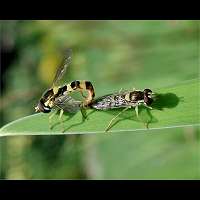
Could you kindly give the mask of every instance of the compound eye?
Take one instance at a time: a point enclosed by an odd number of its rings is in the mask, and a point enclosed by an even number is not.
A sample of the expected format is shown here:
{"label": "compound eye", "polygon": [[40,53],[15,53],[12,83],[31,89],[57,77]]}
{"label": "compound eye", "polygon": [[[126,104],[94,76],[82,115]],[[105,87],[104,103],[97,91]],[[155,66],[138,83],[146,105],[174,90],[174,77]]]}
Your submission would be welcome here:
{"label": "compound eye", "polygon": [[44,104],[40,101],[39,100],[38,106],[37,106],[40,112],[44,112]]}
{"label": "compound eye", "polygon": [[149,89],[144,89],[144,93],[149,94],[151,94],[153,92]]}
{"label": "compound eye", "polygon": [[38,112],[42,112],[47,113],[51,111],[51,109],[43,104],[42,100],[41,99],[35,109],[37,113]]}

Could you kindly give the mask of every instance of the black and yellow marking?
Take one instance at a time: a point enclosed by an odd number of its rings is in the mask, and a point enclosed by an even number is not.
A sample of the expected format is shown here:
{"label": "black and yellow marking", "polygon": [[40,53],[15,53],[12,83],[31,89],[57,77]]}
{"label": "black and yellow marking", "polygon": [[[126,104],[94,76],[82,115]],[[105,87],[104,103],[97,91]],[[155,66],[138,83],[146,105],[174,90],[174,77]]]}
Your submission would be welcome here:
{"label": "black and yellow marking", "polygon": [[[80,91],[80,92],[85,99],[84,100],[83,104],[84,106],[88,106],[91,103],[95,96],[94,88],[91,82],[90,81],[80,80],[77,80],[73,81],[69,84],[67,86],[67,90],[68,92],[72,92],[78,90],[76,91]],[[85,89],[88,93],[88,95],[86,98],[83,94],[83,91],[85,91]]]}
{"label": "black and yellow marking", "polygon": [[[80,91],[82,95],[85,99],[84,100],[83,105],[86,106],[91,103],[95,96],[94,88],[91,82],[90,81],[80,80],[75,80],[68,84],[63,86],[57,87],[50,89],[46,92],[43,95],[39,102],[38,106],[36,107],[36,111],[45,112],[50,112],[49,108],[50,109],[54,107],[54,103],[55,99],[60,97],[64,95],[68,95],[73,92],[76,91]],[[86,97],[83,95],[83,91],[87,90],[88,94]]]}

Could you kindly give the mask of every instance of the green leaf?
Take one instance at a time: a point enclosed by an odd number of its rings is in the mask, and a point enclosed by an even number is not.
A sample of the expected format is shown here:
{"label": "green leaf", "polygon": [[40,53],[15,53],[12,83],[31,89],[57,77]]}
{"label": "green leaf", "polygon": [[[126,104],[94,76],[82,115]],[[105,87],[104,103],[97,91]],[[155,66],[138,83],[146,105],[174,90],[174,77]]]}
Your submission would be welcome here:
{"label": "green leaf", "polygon": [[[157,100],[152,104],[153,110],[143,107],[139,107],[139,119],[137,118],[134,110],[130,109],[119,116],[114,122],[109,132],[115,132],[134,131],[145,130],[160,129],[190,126],[200,126],[199,117],[199,107],[198,94],[200,86],[200,81],[197,79],[184,82],[178,85],[159,89],[150,88],[157,94]],[[57,114],[53,119],[53,127],[50,131],[49,124],[49,119],[48,121],[49,114],[40,113],[25,117],[12,122],[4,126],[0,130],[0,136],[15,135],[35,135],[76,134],[99,133],[105,132],[105,129],[112,118],[116,116],[122,109],[117,109],[106,111],[97,111],[89,109],[87,111],[87,119],[83,120],[81,113],[71,114],[67,113],[63,116],[64,126],[64,134],[62,131],[62,125],[59,120],[59,116]]]}

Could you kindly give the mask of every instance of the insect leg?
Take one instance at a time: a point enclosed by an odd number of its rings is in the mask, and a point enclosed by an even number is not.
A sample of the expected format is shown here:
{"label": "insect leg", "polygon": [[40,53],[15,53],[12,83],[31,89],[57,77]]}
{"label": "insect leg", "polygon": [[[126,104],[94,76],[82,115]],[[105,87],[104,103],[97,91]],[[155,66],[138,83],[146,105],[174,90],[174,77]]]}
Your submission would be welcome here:
{"label": "insect leg", "polygon": [[113,118],[109,123],[106,129],[105,128],[106,133],[110,128],[114,120],[121,114],[125,111],[129,109],[131,107],[127,107],[124,109]]}
{"label": "insect leg", "polygon": [[59,117],[59,119],[62,125],[62,132],[64,132],[64,123],[62,117],[62,116],[64,112],[64,111],[59,105],[55,105],[58,109],[59,107],[60,112]]}
{"label": "insect leg", "polygon": [[138,110],[138,104],[135,108],[135,110],[137,118],[139,117]]}
{"label": "insect leg", "polygon": [[52,129],[52,121],[51,121],[53,117],[54,117],[57,112],[57,110],[55,110],[49,117],[49,128]]}
{"label": "insect leg", "polygon": [[136,105],[135,107],[134,105],[135,109],[135,110],[137,118],[139,118],[138,108],[140,104],[141,105],[142,102],[143,104],[143,99],[142,101],[138,101]]}
{"label": "insect leg", "polygon": [[63,109],[60,110],[59,119],[62,125],[62,132],[64,132],[64,123],[62,118],[64,111]]}
{"label": "insect leg", "polygon": [[144,105],[144,106],[150,109],[154,109],[150,106],[148,106],[145,102]]}
{"label": "insect leg", "polygon": [[86,114],[86,110],[84,106],[82,105],[81,104],[80,109],[82,115],[82,119],[83,121],[87,118]]}
{"label": "insect leg", "polygon": [[122,87],[119,91],[119,94],[122,92],[123,88]]}

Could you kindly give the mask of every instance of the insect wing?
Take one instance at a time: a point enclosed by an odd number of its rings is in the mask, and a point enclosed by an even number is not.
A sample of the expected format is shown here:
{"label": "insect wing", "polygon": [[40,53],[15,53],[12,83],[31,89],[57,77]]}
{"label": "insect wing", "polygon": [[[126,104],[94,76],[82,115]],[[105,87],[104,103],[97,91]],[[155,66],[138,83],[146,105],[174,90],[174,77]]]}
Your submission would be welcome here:
{"label": "insect wing", "polygon": [[60,80],[63,76],[71,62],[72,58],[72,51],[71,49],[67,49],[66,52],[66,54],[64,60],[61,65],[57,70],[56,74],[54,78],[53,83],[54,86],[57,85]]}
{"label": "insect wing", "polygon": [[93,108],[101,110],[104,110],[117,108],[131,106],[136,106],[134,105],[138,102],[137,101],[134,96],[133,101],[130,100],[130,92],[125,90],[120,92],[110,94],[100,97],[93,101],[93,102],[90,106]]}
{"label": "insect wing", "polygon": [[114,94],[107,94],[109,95],[105,95],[94,100],[90,106],[93,108],[100,110],[104,110],[111,109],[116,107],[116,102],[114,98],[117,96]]}
{"label": "insect wing", "polygon": [[71,96],[66,95],[62,95],[64,96],[61,96],[55,99],[55,100],[54,104],[61,109],[62,109],[67,112],[74,113],[79,111],[80,109],[81,102],[79,101],[74,100]]}

